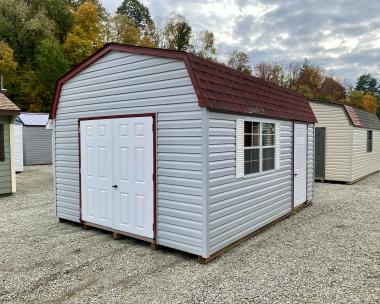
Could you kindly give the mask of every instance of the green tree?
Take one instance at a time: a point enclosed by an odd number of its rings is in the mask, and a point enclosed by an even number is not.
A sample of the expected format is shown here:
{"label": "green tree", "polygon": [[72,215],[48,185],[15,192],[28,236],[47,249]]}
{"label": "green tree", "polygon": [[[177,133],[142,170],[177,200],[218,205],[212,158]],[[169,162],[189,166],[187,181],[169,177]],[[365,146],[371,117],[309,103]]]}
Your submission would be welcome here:
{"label": "green tree", "polygon": [[74,17],[74,25],[71,31],[68,35],[63,46],[68,60],[73,65],[78,64],[98,49],[103,46],[103,42],[104,28],[96,6],[89,2],[85,2],[84,4],[80,5],[73,15]]}
{"label": "green tree", "polygon": [[190,41],[192,34],[192,29],[190,25],[189,25],[184,17],[180,15],[172,15],[169,20],[165,27],[164,33],[165,39],[165,44],[166,48],[175,50],[180,51],[187,51],[191,48]]}
{"label": "green tree", "polygon": [[63,50],[61,46],[57,40],[47,39],[42,41],[37,50],[35,61],[36,63],[36,73],[38,78],[38,82],[45,88],[46,92],[47,100],[43,104],[45,108],[49,108],[53,96],[56,80],[65,73],[68,69],[68,63],[64,55]]}
{"label": "green tree", "polygon": [[362,108],[362,102],[365,94],[364,91],[357,90],[353,90],[355,91],[352,91],[350,96],[349,97],[349,104],[354,107],[357,108]]}
{"label": "green tree", "polygon": [[36,48],[43,39],[52,37],[53,33],[53,22],[48,18],[43,10],[35,10],[23,0],[0,0],[0,40],[6,41],[14,51],[16,61],[21,65],[26,63],[34,57]]}
{"label": "green tree", "polygon": [[67,1],[63,0],[28,0],[29,3],[32,10],[37,11],[43,10],[48,18],[54,23],[54,27],[53,32],[55,37],[62,43],[63,43],[68,33],[71,29],[73,25],[73,17],[71,11],[71,6]]}
{"label": "green tree", "polygon": [[249,57],[246,53],[242,52],[237,52],[239,51],[234,50],[230,56],[230,57],[227,64],[228,66],[237,70],[247,75],[252,75],[252,69],[249,63]]}
{"label": "green tree", "polygon": [[148,8],[138,0],[124,0],[117,10],[117,14],[120,14],[128,17],[136,27],[142,31],[146,31],[148,28],[153,22]]}
{"label": "green tree", "polygon": [[379,97],[380,97],[380,84],[378,80],[370,74],[362,74],[358,79],[356,85],[355,90],[362,91],[367,93],[371,93]]}

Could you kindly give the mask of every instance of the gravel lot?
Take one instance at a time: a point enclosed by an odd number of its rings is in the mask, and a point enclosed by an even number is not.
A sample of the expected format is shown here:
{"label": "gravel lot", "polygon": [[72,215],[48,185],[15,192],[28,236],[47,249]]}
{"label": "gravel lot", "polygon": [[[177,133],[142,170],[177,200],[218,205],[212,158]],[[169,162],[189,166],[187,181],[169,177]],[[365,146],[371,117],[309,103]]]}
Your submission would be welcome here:
{"label": "gravel lot", "polygon": [[199,265],[195,257],[168,249],[150,250],[150,246],[142,242],[129,239],[112,240],[109,233],[96,230],[86,231],[76,224],[59,224],[54,215],[52,203],[52,178],[50,166],[28,167],[24,173],[17,175],[18,191],[16,195],[0,197],[0,303],[260,303],[380,303],[380,173],[351,186],[336,184],[317,184],[314,204],[276,225],[225,254],[220,258],[206,265]]}

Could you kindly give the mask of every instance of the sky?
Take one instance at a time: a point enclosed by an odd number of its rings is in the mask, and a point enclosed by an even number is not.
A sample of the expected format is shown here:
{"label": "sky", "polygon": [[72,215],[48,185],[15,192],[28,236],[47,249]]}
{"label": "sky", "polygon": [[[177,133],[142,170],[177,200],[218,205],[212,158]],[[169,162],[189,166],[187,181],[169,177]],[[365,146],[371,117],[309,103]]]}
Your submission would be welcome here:
{"label": "sky", "polygon": [[[234,50],[244,51],[249,55],[252,65],[262,62],[277,62],[284,65],[296,61],[303,61],[306,57],[313,64],[321,66],[327,74],[347,84],[352,83],[362,74],[369,73],[380,78],[380,0],[375,0],[141,0],[149,9],[153,18],[165,18],[172,13],[179,13],[185,16],[194,31],[209,30],[215,34],[218,56],[225,59]],[[101,0],[109,12],[113,13],[123,0]]]}

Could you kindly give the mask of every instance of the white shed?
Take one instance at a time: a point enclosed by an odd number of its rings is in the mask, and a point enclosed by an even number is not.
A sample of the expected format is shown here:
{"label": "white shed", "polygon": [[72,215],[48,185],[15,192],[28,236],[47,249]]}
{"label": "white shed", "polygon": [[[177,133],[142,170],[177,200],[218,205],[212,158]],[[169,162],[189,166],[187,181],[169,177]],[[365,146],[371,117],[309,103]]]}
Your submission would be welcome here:
{"label": "white shed", "polygon": [[[39,165],[52,164],[52,130],[46,128],[49,118],[49,114],[45,113],[39,113],[23,112],[16,118],[16,124],[22,125],[22,147],[23,165],[27,166],[30,165]],[[17,150],[21,149],[18,145]],[[17,142],[19,145],[20,141]]]}
{"label": "white shed", "polygon": [[99,51],[58,80],[50,118],[53,125],[55,193],[54,197],[57,217],[148,241],[154,246],[161,245],[197,255],[202,260],[217,256],[221,250],[271,223],[288,215],[312,200],[314,179],[313,166],[315,117],[306,99],[301,95],[239,72],[222,65],[182,52],[108,44]]}
{"label": "white shed", "polygon": [[310,100],[310,104],[318,120],[315,131],[316,140],[315,157],[315,176],[317,180],[328,181],[336,181],[348,183],[353,183],[367,176],[380,170],[380,122],[375,113],[371,113],[342,104],[317,100]]}

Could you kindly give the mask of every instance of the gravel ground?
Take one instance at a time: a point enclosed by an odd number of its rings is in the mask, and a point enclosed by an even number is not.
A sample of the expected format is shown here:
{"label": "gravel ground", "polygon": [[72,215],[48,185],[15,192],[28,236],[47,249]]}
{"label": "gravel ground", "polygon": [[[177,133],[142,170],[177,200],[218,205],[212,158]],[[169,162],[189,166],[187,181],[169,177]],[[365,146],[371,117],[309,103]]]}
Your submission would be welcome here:
{"label": "gravel ground", "polygon": [[112,240],[109,233],[96,230],[86,231],[76,224],[59,224],[54,215],[52,203],[52,178],[50,166],[28,167],[24,173],[17,175],[18,187],[17,195],[0,197],[0,303],[7,303],[282,303],[380,303],[380,173],[351,186],[336,184],[317,184],[314,204],[276,225],[225,254],[220,258],[206,265],[199,265],[195,257],[168,249],[150,250],[150,245],[132,239]]}

